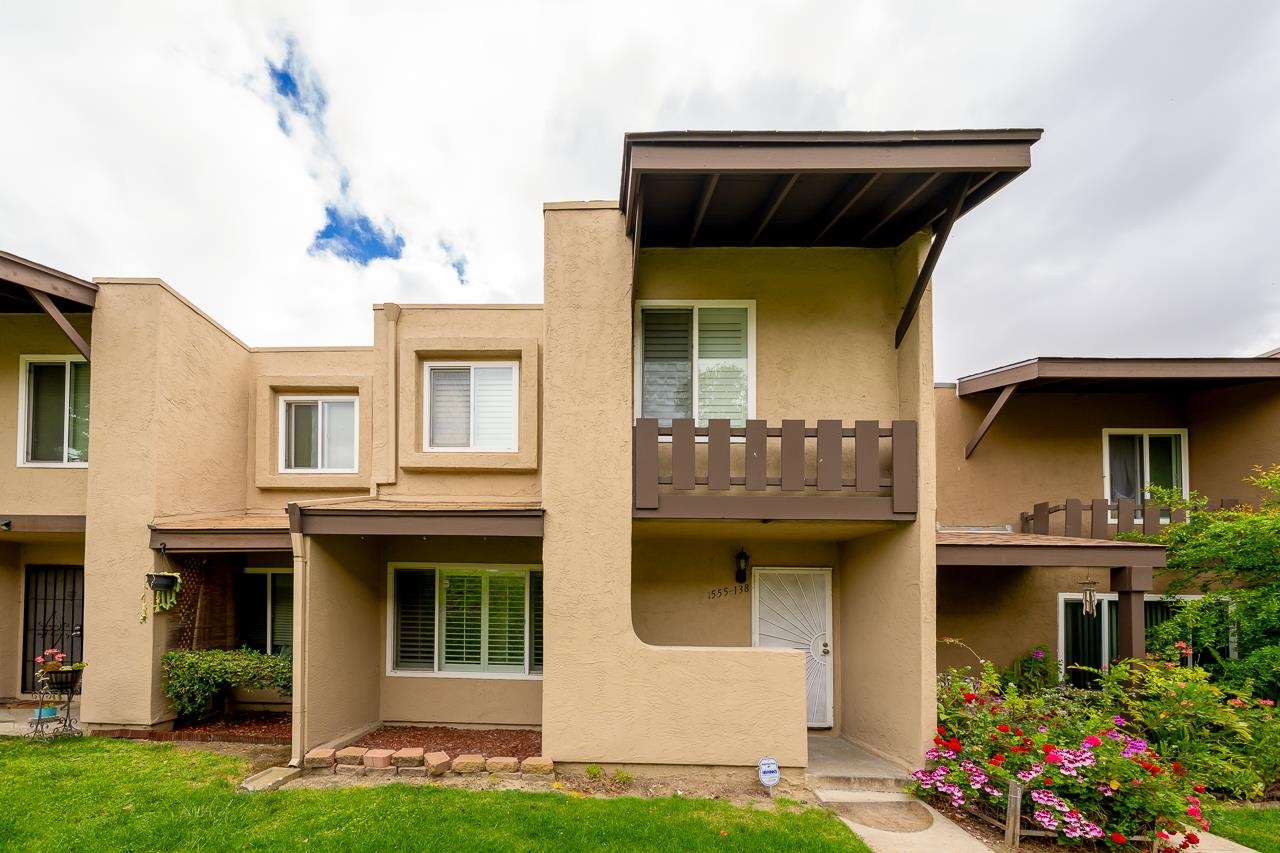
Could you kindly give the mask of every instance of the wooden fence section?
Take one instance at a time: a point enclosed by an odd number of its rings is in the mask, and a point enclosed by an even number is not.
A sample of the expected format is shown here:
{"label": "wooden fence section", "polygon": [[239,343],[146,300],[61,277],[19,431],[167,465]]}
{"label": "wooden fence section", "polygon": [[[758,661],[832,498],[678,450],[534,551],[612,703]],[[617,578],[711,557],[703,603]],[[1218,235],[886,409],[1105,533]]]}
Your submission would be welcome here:
{"label": "wooden fence section", "polygon": [[[918,505],[918,430],[916,421],[902,420],[885,427],[876,421],[860,420],[849,426],[838,420],[819,420],[811,427],[801,420],[784,420],[776,427],[755,418],[736,428],[727,420],[712,419],[703,428],[690,419],[674,419],[670,426],[661,426],[656,418],[638,418],[633,429],[634,507],[636,517],[711,518],[912,520]],[[882,476],[882,443],[887,441],[888,476]],[[669,443],[669,457],[664,465],[663,443]],[[741,454],[732,451],[735,444],[743,445]]]}
{"label": "wooden fence section", "polygon": [[[1046,535],[1051,533],[1051,518],[1058,513],[1063,513],[1063,529],[1061,535],[1077,538],[1110,539],[1115,534],[1140,531],[1147,535],[1157,535],[1166,519],[1176,522],[1186,521],[1186,509],[1171,510],[1168,506],[1144,506],[1133,500],[1110,502],[1105,499],[1080,500],[1072,498],[1062,504],[1050,505],[1047,501],[1035,504],[1032,511],[1021,513],[1021,532]],[[1208,511],[1239,506],[1238,498],[1210,499],[1204,509]],[[1085,527],[1084,516],[1089,514],[1089,525]]]}

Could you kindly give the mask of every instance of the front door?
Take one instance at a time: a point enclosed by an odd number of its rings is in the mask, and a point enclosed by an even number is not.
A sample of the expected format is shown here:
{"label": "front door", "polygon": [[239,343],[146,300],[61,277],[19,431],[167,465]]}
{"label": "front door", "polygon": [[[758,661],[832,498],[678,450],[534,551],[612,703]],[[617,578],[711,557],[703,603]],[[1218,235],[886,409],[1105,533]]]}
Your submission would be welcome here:
{"label": "front door", "polygon": [[805,652],[807,711],[808,726],[812,728],[830,728],[833,724],[833,697],[831,575],[830,569],[786,569],[758,568],[753,571],[753,646],[796,649]]}
{"label": "front door", "polygon": [[26,570],[23,609],[23,660],[21,689],[25,692],[35,692],[37,688],[35,674],[37,666],[33,660],[45,650],[55,647],[67,655],[69,663],[82,660],[83,648],[80,627],[83,623],[84,605],[83,567],[79,566],[49,565],[27,565]]}

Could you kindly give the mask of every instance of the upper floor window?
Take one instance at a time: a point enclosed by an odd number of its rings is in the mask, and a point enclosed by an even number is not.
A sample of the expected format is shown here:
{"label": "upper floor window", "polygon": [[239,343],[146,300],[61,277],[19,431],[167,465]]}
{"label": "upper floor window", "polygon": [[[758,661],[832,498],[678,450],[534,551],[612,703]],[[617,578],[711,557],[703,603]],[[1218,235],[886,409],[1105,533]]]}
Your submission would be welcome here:
{"label": "upper floor window", "polygon": [[657,418],[665,424],[676,418],[695,418],[701,426],[711,419],[728,419],[737,427],[754,415],[754,302],[709,301],[684,303],[646,301],[637,305],[636,405],[638,417]]}
{"label": "upper floor window", "polygon": [[1140,504],[1151,495],[1146,486],[1153,483],[1163,487],[1176,489],[1184,496],[1188,495],[1186,444],[1186,430],[1131,430],[1109,429],[1104,431],[1104,486],[1109,501],[1132,500]]}
{"label": "upper floor window", "polygon": [[515,452],[517,448],[519,365],[515,362],[438,362],[425,364],[425,395],[424,430],[426,451],[486,451]]}
{"label": "upper floor window", "polygon": [[358,431],[358,398],[351,396],[289,396],[280,397],[280,468],[281,472],[352,473],[357,471]]}
{"label": "upper floor window", "polygon": [[19,464],[39,466],[63,465],[82,466],[88,463],[90,365],[80,356],[23,356],[20,367]]}

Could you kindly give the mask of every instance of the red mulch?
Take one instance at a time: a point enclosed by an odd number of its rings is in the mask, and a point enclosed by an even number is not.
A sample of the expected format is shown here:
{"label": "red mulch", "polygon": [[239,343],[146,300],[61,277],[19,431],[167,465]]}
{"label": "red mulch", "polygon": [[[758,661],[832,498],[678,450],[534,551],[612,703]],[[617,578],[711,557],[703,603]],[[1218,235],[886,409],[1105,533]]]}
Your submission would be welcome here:
{"label": "red mulch", "polygon": [[541,732],[524,729],[466,729],[438,726],[387,726],[375,730],[355,741],[350,745],[368,748],[395,749],[421,747],[428,752],[442,751],[453,757],[465,754],[479,754],[488,757],[514,757],[521,760],[528,757],[541,755]]}
{"label": "red mulch", "polygon": [[270,745],[289,745],[291,741],[291,714],[274,712],[246,712],[234,716],[231,720],[189,726],[170,732],[119,729],[113,730],[97,730],[92,733],[99,736],[148,740],[164,742],[213,742]]}

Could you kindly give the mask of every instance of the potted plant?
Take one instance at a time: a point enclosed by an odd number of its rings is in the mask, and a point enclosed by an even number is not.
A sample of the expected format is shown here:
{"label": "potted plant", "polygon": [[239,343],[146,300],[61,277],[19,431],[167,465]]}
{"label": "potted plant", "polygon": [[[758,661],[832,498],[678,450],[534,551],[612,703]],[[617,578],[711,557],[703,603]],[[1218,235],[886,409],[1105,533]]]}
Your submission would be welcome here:
{"label": "potted plant", "polygon": [[182,586],[181,575],[177,572],[158,572],[146,574],[146,583],[140,601],[139,623],[145,623],[148,615],[148,610],[146,602],[146,594],[149,589],[152,593],[153,600],[152,609],[157,613],[170,610],[176,603],[178,593]]}
{"label": "potted plant", "polygon": [[33,712],[32,720],[38,731],[43,731],[44,724],[56,722],[59,716],[57,705],[44,705],[47,694],[67,694],[71,694],[78,686],[87,663],[83,661],[68,662],[66,654],[56,647],[46,649],[33,660],[38,666],[35,676],[40,688],[40,704]]}

